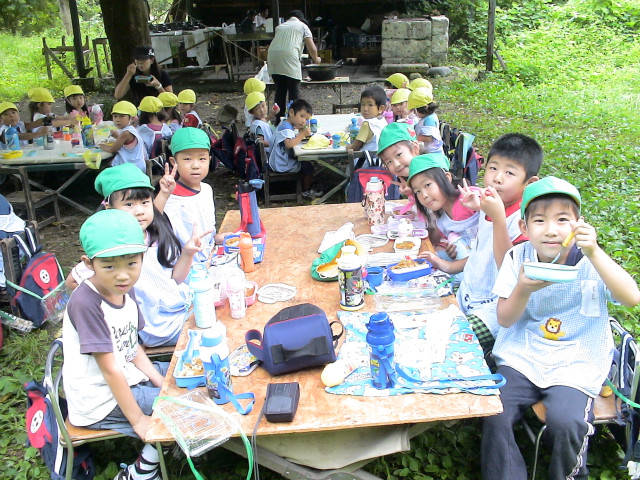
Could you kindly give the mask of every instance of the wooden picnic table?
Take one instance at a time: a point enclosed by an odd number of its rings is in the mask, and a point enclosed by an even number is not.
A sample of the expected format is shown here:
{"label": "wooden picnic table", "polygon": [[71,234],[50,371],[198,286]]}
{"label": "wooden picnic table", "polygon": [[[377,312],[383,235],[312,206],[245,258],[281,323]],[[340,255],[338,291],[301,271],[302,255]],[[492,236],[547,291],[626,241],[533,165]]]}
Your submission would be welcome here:
{"label": "wooden picnic table", "polygon": [[[485,396],[461,393],[443,395],[431,394],[414,394],[383,397],[370,397],[328,394],[320,380],[321,367],[273,377],[260,367],[247,377],[233,377],[233,393],[254,392],[256,399],[253,411],[246,416],[238,415],[230,403],[222,407],[237,419],[243,431],[249,434],[253,429],[264,402],[267,384],[271,382],[299,382],[301,390],[299,406],[294,421],[290,423],[270,423],[263,419],[257,429],[257,436],[300,434],[307,432],[327,432],[390,425],[413,424],[493,415],[502,412],[502,404],[498,395]],[[227,303],[216,310],[217,318],[226,325],[229,347],[232,351],[244,343],[244,334],[251,329],[262,330],[266,322],[282,308],[308,302],[323,308],[330,322],[336,320],[339,308],[339,292],[337,282],[317,282],[310,277],[310,265],[318,255],[317,250],[325,233],[337,229],[347,222],[353,222],[355,234],[370,233],[361,205],[352,203],[262,209],[260,215],[267,233],[264,261],[245,277],[261,286],[270,283],[284,283],[297,286],[297,293],[291,301],[265,304],[258,301],[248,309],[245,318],[232,320]],[[145,441],[150,443],[174,441],[172,436],[155,413]],[[185,394],[187,390],[176,386],[173,372],[178,358],[174,355],[160,395],[177,396]],[[218,231],[236,230],[240,224],[240,212],[232,209],[226,215]],[[186,349],[187,339],[186,329],[195,327],[192,317],[186,325],[176,347],[176,351]],[[367,296],[364,311],[375,311],[373,296]],[[392,251],[392,242],[373,251]],[[291,478],[313,478],[311,474],[299,473]],[[455,297],[446,297],[443,307],[455,302]],[[237,444],[222,444],[242,454]],[[432,248],[429,239],[424,239],[422,248]],[[273,455],[266,455],[269,460],[277,462]],[[373,478],[370,473],[358,478]]]}

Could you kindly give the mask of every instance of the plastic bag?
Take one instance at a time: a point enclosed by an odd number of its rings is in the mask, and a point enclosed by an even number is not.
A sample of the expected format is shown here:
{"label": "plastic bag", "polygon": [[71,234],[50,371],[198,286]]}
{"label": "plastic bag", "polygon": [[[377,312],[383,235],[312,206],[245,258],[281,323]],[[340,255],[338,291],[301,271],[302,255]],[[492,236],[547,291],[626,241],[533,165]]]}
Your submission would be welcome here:
{"label": "plastic bag", "polygon": [[256,78],[266,83],[272,83],[272,81],[268,71],[267,63],[265,61],[264,64],[258,73],[255,77]]}
{"label": "plastic bag", "polygon": [[235,35],[236,33],[236,25],[234,24],[228,25],[225,23],[223,23],[222,26],[224,33],[228,35]]}

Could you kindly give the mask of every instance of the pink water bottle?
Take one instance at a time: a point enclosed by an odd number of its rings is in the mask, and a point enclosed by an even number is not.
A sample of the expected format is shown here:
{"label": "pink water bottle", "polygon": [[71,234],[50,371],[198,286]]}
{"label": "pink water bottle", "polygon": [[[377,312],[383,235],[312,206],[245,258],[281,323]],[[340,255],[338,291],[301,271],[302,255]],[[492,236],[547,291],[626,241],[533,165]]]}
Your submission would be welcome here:
{"label": "pink water bottle", "polygon": [[394,115],[392,111],[388,110],[387,109],[384,113],[384,116],[388,124],[393,122],[394,120]]}
{"label": "pink water bottle", "polygon": [[367,183],[365,189],[365,215],[367,218],[370,226],[379,225],[384,223],[385,204],[384,185],[378,177],[371,177]]}

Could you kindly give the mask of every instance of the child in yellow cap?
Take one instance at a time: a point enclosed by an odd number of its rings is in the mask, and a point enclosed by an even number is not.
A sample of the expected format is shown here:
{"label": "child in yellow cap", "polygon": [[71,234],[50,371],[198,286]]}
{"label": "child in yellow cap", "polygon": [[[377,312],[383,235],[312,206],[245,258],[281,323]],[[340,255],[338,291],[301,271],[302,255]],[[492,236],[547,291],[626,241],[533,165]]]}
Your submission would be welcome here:
{"label": "child in yellow cap", "polygon": [[[247,96],[253,93],[260,93],[264,94],[266,88],[266,84],[261,80],[257,78],[253,77],[246,80],[243,87],[244,92]],[[254,118],[248,110],[245,104],[244,112],[245,118],[245,126],[249,128]]]}
{"label": "child in yellow cap", "polygon": [[411,90],[406,88],[402,88],[395,91],[391,97],[390,106],[394,116],[394,121],[407,123],[410,125],[414,125],[418,123],[419,117],[409,110],[407,106],[407,103]]}
{"label": "child in yellow cap", "polygon": [[182,122],[182,127],[199,127],[203,123],[195,108],[196,98],[195,92],[191,89],[185,89],[180,92],[177,97],[178,99],[178,108],[183,117]]}
{"label": "child in yellow cap", "polygon": [[264,94],[260,92],[253,92],[247,95],[245,102],[245,108],[253,118],[250,127],[250,132],[258,138],[262,140],[264,144],[266,153],[269,154],[271,150],[271,145],[275,132],[275,128],[270,122],[281,109],[276,105],[269,113],[268,108],[266,103]]}
{"label": "child in yellow cap", "polygon": [[138,120],[139,125],[137,129],[144,144],[148,158],[154,158],[162,153],[160,143],[162,139],[169,139],[173,133],[168,125],[164,123],[165,117],[163,110],[163,103],[158,97],[148,96],[142,99],[138,108],[140,112]]}
{"label": "child in yellow cap", "polygon": [[419,87],[412,91],[408,98],[408,109],[415,109],[416,114],[420,119],[415,127],[419,142],[422,142],[421,153],[443,153],[443,144],[439,128],[439,121],[438,117],[435,113],[439,106],[434,100],[432,92],[429,88],[423,87]]}
{"label": "child in yellow cap", "polygon": [[26,123],[20,120],[19,112],[17,106],[10,102],[0,102],[0,143],[3,147],[6,143],[5,133],[8,128],[13,127],[18,130],[18,136],[21,146],[26,146],[32,139],[44,136],[47,133],[45,129],[35,132],[29,130],[34,126],[38,126],[36,122],[30,122]]}
{"label": "child in yellow cap", "polygon": [[87,104],[85,95],[82,89],[79,85],[69,85],[63,89],[65,100],[65,108],[67,113],[74,117],[81,116],[89,116],[89,109]]}
{"label": "child in yellow cap", "polygon": [[60,127],[75,123],[75,119],[72,115],[64,116],[56,116],[52,111],[54,99],[49,90],[39,87],[29,89],[28,96],[30,101],[29,108],[31,119],[35,126],[31,128],[31,132],[35,132],[42,128],[47,132],[49,126]]}
{"label": "child in yellow cap", "polygon": [[137,115],[137,109],[133,104],[127,101],[120,101],[115,104],[112,109],[112,119],[116,130],[111,130],[111,136],[116,140],[112,143],[103,143],[99,145],[102,150],[116,154],[115,159],[110,163],[114,166],[126,163],[132,163],[146,173],[146,165],[145,161],[147,157],[146,150],[144,144],[140,135],[136,129],[131,123]]}
{"label": "child in yellow cap", "polygon": [[157,98],[163,103],[163,111],[166,117],[164,121],[169,127],[174,134],[180,127],[181,129],[182,118],[177,109],[178,101],[178,97],[172,92],[161,92]]}

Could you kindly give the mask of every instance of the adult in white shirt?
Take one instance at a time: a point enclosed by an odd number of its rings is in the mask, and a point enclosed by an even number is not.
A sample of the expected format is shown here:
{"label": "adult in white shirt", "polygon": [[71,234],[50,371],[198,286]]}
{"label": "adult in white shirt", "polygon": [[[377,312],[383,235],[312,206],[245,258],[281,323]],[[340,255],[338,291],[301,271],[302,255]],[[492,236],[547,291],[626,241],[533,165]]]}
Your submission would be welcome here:
{"label": "adult in white shirt", "polygon": [[267,60],[268,70],[275,85],[275,101],[280,107],[280,111],[277,115],[277,122],[287,109],[287,100],[292,101],[300,97],[300,84],[302,77],[300,60],[305,45],[310,56],[316,64],[321,62],[307,21],[300,10],[292,10],[287,21],[278,26],[275,30],[275,36],[269,47]]}
{"label": "adult in white shirt", "polygon": [[264,25],[267,18],[269,18],[269,8],[265,6],[261,6],[254,20],[254,25],[255,23],[256,28],[260,28]]}

